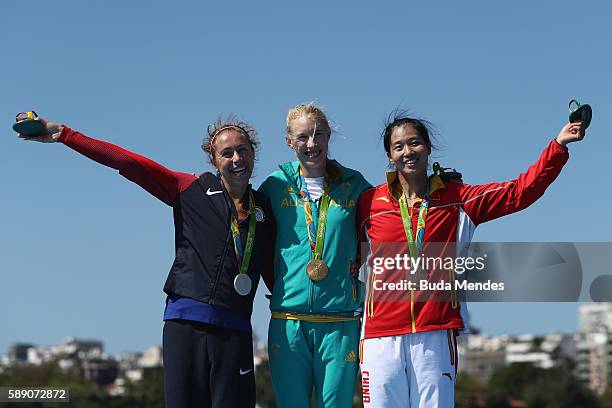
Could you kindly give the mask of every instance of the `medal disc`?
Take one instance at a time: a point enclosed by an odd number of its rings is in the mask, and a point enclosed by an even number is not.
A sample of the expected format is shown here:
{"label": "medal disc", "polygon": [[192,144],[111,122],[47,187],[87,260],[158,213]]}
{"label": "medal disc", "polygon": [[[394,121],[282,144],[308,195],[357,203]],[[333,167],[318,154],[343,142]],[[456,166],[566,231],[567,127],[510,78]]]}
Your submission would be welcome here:
{"label": "medal disc", "polygon": [[234,282],[234,287],[236,291],[239,295],[245,296],[250,293],[252,287],[252,283],[250,277],[244,273],[240,273],[235,277]]}
{"label": "medal disc", "polygon": [[[570,111],[569,120],[571,123],[578,122],[583,122],[583,130],[586,130],[589,126],[591,122],[592,116],[592,109],[590,105],[586,104],[580,104],[577,100],[573,100],[569,102]],[[572,110],[572,104],[576,104],[576,108]]]}
{"label": "medal disc", "polygon": [[44,125],[40,121],[32,119],[25,119],[27,120],[22,120],[15,123],[12,125],[14,131],[25,136],[32,137],[38,136],[39,134],[43,133],[44,129]]}
{"label": "medal disc", "polygon": [[307,265],[306,270],[308,275],[311,280],[315,281],[319,281],[323,279],[327,276],[328,272],[328,268],[323,260],[316,259],[310,261]]}

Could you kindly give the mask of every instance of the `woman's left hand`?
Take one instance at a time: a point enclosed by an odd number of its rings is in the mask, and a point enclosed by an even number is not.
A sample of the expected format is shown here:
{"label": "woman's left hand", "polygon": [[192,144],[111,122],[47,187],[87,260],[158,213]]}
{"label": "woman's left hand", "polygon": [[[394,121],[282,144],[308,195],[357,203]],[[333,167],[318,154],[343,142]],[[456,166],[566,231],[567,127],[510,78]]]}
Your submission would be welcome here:
{"label": "woman's left hand", "polygon": [[583,139],[585,135],[585,131],[582,127],[582,122],[576,122],[572,123],[569,123],[564,126],[557,137],[556,140],[560,145],[565,146],[569,143],[579,141]]}

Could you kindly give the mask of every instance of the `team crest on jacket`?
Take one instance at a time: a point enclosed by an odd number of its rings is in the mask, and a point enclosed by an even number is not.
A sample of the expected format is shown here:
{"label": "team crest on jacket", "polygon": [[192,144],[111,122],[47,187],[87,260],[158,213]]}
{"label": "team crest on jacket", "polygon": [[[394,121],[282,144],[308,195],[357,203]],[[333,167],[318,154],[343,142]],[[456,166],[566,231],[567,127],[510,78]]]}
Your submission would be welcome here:
{"label": "team crest on jacket", "polygon": [[258,206],[256,206],[255,209],[255,217],[257,222],[264,222],[265,218],[265,214],[262,208]]}

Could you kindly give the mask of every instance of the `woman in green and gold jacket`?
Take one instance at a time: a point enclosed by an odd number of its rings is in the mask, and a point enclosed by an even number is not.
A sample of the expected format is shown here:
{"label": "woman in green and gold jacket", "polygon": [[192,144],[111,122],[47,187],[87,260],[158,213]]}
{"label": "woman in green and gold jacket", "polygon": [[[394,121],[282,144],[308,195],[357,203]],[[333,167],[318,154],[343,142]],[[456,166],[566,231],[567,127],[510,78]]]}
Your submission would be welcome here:
{"label": "woman in green and gold jacket", "polygon": [[259,190],[270,198],[274,215],[277,221],[277,232],[275,258],[275,282],[270,305],[272,316],[269,328],[268,346],[272,379],[279,407],[310,408],[313,385],[317,407],[351,407],[358,366],[359,318],[362,301],[362,292],[358,280],[351,275],[351,265],[357,254],[356,206],[360,193],[371,186],[359,172],[345,167],[327,157],[331,128],[325,114],[312,104],[303,104],[291,109],[287,116],[286,141],[299,161],[283,164],[265,180]]}

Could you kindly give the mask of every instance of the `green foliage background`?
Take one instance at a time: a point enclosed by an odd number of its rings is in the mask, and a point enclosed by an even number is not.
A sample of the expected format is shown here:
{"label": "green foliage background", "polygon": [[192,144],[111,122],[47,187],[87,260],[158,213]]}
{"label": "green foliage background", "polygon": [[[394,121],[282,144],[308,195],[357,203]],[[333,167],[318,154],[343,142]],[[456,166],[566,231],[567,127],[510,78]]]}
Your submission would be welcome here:
{"label": "green foliage background", "polygon": [[[573,374],[572,363],[566,361],[550,369],[542,369],[526,363],[514,364],[498,369],[493,375],[489,384],[482,384],[465,374],[459,375],[456,387],[456,407],[509,408],[512,402],[522,401],[527,408],[612,408],[612,387],[609,387],[604,395],[598,397],[579,383]],[[163,408],[163,372],[161,368],[146,370],[143,380],[134,383],[126,382],[125,394],[120,397],[112,397],[107,391],[93,383],[82,380],[77,367],[69,370],[61,370],[54,361],[40,366],[24,365],[16,365],[8,368],[0,374],[0,386],[29,387],[64,387],[70,389],[70,406],[82,408]],[[255,374],[258,405],[263,408],[272,408],[276,407],[269,369],[266,363],[258,367]],[[48,403],[4,403],[0,406],[20,408],[33,407],[66,407],[68,404]],[[356,386],[354,407],[361,407],[359,381]]]}

